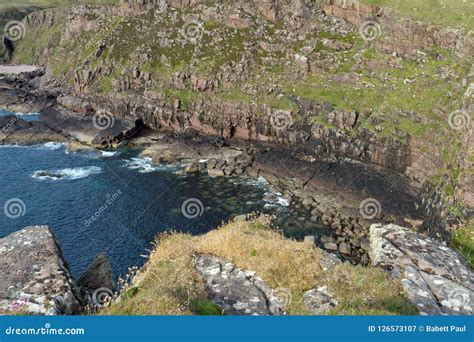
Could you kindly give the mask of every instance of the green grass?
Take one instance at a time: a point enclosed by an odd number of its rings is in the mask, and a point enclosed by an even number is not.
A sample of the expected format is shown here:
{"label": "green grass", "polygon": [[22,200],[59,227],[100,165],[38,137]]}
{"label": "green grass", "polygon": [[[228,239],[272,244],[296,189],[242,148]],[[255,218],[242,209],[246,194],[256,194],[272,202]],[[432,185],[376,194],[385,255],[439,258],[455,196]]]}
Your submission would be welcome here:
{"label": "green grass", "polygon": [[474,268],[474,220],[472,220],[465,226],[457,229],[453,231],[451,242],[451,246],[457,250],[460,254],[464,256],[464,257],[472,268]]}
{"label": "green grass", "polygon": [[196,300],[192,301],[191,306],[193,313],[199,316],[222,316],[223,314],[222,308],[221,310],[218,305],[211,301],[207,299],[194,299]]}
{"label": "green grass", "polygon": [[44,8],[57,7],[62,7],[71,5],[76,4],[114,4],[119,2],[119,0],[0,0],[0,10],[5,10],[5,9],[26,7],[31,6],[35,6]]}
{"label": "green grass", "polygon": [[465,26],[468,30],[472,30],[474,27],[474,21],[473,17],[474,9],[474,2],[471,0],[398,0],[362,0],[364,3],[369,4],[392,7],[402,14],[414,19],[440,25],[457,26]]}

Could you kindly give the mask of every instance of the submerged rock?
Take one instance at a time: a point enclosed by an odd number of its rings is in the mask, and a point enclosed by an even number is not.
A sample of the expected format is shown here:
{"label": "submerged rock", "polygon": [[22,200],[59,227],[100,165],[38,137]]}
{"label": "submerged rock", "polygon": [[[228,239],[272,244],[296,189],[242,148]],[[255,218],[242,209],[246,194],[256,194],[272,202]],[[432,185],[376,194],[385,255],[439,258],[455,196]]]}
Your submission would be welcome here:
{"label": "submerged rock", "polygon": [[405,291],[410,299],[417,307],[421,314],[435,315],[446,314],[460,314],[471,315],[473,311],[474,287],[474,273],[460,255],[453,250],[431,239],[416,233],[408,229],[391,224],[387,225],[377,224],[371,226],[370,232],[371,240],[371,256],[373,264],[387,269],[393,276],[401,279]]}
{"label": "submerged rock", "polygon": [[10,314],[34,314],[47,315],[66,314],[70,315],[80,313],[81,309],[78,292],[63,258],[59,245],[52,231],[46,226],[31,226],[0,239],[0,298],[0,310]]}
{"label": "submerged rock", "polygon": [[286,307],[291,297],[288,291],[271,289],[262,279],[256,276],[254,272],[243,270],[238,268],[233,264],[221,258],[210,255],[195,255],[196,270],[204,277],[206,283],[206,287],[210,297],[227,315],[280,315],[285,314]]}

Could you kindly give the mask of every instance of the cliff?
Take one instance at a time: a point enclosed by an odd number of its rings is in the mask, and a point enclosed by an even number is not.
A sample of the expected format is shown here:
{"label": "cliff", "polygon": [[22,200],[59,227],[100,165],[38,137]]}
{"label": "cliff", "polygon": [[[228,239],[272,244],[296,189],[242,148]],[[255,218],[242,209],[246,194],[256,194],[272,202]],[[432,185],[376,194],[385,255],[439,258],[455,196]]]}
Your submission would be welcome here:
{"label": "cliff", "polygon": [[396,184],[408,184],[410,194],[419,198],[418,204],[432,233],[443,233],[447,224],[458,222],[465,206],[473,208],[472,151],[472,67],[473,43],[469,18],[451,20],[451,15],[434,24],[422,17],[414,20],[404,12],[356,1],[260,1],[214,2],[193,0],[147,1],[122,1],[116,6],[80,5],[68,10],[49,10],[32,13],[24,19],[25,35],[17,42],[14,61],[44,64],[61,85],[61,91],[85,99],[95,112],[108,113],[116,119],[143,124],[148,129],[182,133],[190,129],[229,140],[249,141],[264,150],[269,142],[292,152],[284,159],[333,160],[360,163],[387,176],[387,180],[397,179]]}

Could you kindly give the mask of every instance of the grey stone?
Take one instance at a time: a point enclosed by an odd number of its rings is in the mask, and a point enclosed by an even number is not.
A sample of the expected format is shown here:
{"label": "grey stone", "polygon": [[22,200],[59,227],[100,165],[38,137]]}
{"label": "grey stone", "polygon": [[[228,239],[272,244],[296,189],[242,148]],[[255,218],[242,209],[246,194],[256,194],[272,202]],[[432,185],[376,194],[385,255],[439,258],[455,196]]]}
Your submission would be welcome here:
{"label": "grey stone", "polygon": [[351,247],[348,243],[342,242],[339,246],[339,250],[342,254],[349,255],[350,255],[352,250]]}
{"label": "grey stone", "polygon": [[337,251],[338,249],[338,247],[336,243],[324,243],[324,247],[326,250],[333,251]]}
{"label": "grey stone", "polygon": [[327,293],[327,287],[320,287],[322,288],[314,289],[310,290],[305,293],[303,298],[305,306],[311,313],[316,315],[323,314],[328,311],[336,307],[338,304],[337,300],[333,298],[330,294]]}
{"label": "grey stone", "polygon": [[473,315],[474,273],[460,255],[449,247],[408,229],[392,224],[387,225],[375,224],[370,227],[371,249],[370,255],[373,265],[379,266],[390,271],[392,276],[400,279],[409,298],[417,307],[421,314],[435,315],[446,314],[451,315],[456,314]]}
{"label": "grey stone", "polygon": [[214,301],[227,315],[283,315],[286,311],[286,306],[292,298],[288,292],[281,289],[273,290],[260,278],[255,275],[255,272],[243,270],[238,268],[230,262],[216,256],[199,254],[195,256],[195,262],[196,270],[203,276],[210,299]]}
{"label": "grey stone", "polygon": [[58,243],[52,231],[46,226],[31,226],[0,239],[0,298],[0,310],[9,313],[17,312],[41,315],[74,314],[80,313],[81,309],[78,290],[74,283],[64,260]]}

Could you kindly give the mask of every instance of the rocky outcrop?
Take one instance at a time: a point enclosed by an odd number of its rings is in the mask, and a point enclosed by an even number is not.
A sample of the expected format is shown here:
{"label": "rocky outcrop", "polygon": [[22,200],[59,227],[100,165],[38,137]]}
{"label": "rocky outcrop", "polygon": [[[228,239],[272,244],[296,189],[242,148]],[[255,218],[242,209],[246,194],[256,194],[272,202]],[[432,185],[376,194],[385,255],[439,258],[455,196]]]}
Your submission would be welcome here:
{"label": "rocky outcrop", "polygon": [[446,314],[453,315],[457,314],[472,315],[474,300],[474,273],[459,254],[446,246],[400,226],[375,224],[371,226],[371,253],[372,263],[389,271],[393,277],[400,278],[408,297],[417,307],[421,314],[435,315]]}
{"label": "rocky outcrop", "polygon": [[326,313],[332,309],[333,309],[338,305],[338,301],[331,296],[328,292],[326,287],[322,287],[317,289],[313,289],[306,292],[303,297],[303,301],[305,306],[311,314],[316,315],[320,315]]}
{"label": "rocky outcrop", "polygon": [[62,255],[59,245],[52,231],[47,226],[32,226],[0,239],[0,311],[9,314],[38,314],[42,315],[73,314],[79,313],[81,309],[78,293]]}
{"label": "rocky outcrop", "polygon": [[63,142],[66,140],[64,136],[57,133],[41,123],[37,122],[28,122],[14,115],[8,115],[4,116],[0,116],[0,145],[15,144],[23,144],[28,145],[37,143],[56,142]]}
{"label": "rocky outcrop", "polygon": [[203,276],[210,299],[214,301],[223,311],[227,315],[280,315],[285,314],[285,307],[288,294],[279,294],[279,291],[271,289],[266,283],[253,272],[240,269],[233,264],[219,257],[210,255],[195,255],[196,270]]}
{"label": "rocky outcrop", "polygon": [[110,263],[106,254],[98,254],[92,263],[81,275],[77,281],[78,286],[83,290],[89,290],[94,291],[101,288],[114,289],[113,272]]}

